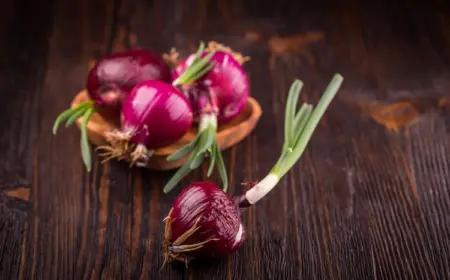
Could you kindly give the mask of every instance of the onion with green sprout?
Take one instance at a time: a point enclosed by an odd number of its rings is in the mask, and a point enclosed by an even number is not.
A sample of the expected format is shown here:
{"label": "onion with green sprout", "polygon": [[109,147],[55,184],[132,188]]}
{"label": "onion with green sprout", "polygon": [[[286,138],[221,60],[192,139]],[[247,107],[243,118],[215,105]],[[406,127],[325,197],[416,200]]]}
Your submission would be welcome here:
{"label": "onion with green sprout", "polygon": [[[193,170],[199,167],[206,158],[210,157],[210,164],[208,170],[208,177],[210,176],[215,166],[217,166],[224,190],[228,188],[227,172],[216,137],[218,126],[229,122],[239,115],[246,106],[249,95],[249,83],[247,75],[242,66],[249,58],[244,56],[217,42],[210,42],[207,48],[199,48],[196,53],[189,56],[180,62],[174,70],[172,78],[175,84],[180,83],[184,84],[183,89],[191,102],[195,118],[198,124],[198,134],[194,140],[171,155],[166,159],[170,161],[177,160],[189,154],[188,160],[173,176],[167,183],[164,188],[165,193],[169,192],[178,184],[180,180]],[[186,77],[189,73],[188,69],[199,60],[209,57],[210,64],[207,70],[194,82],[186,81]]]}
{"label": "onion with green sprout", "polygon": [[[185,83],[192,83],[210,70],[209,59],[214,53],[197,60],[184,70],[183,80],[170,84],[170,70],[168,64],[157,55],[149,51],[138,49],[113,54],[106,56],[95,65],[89,72],[86,87],[90,100],[79,105],[75,108],[67,110],[58,116],[52,129],[55,135],[59,125],[65,121],[67,127],[81,117],[81,149],[83,162],[89,172],[91,168],[91,156],[87,130],[87,125],[94,112],[101,108],[111,111],[121,117],[121,128],[106,132],[109,145],[99,147],[107,160],[115,158],[120,159],[126,159],[138,166],[145,166],[156,148],[173,143],[181,138],[190,127],[193,116],[190,104],[184,95],[174,86],[179,86]],[[201,43],[199,49],[204,49],[205,44]],[[183,116],[177,120],[176,116]]]}
{"label": "onion with green sprout", "polygon": [[336,73],[315,108],[309,104],[305,103],[297,110],[299,96],[303,83],[297,79],[291,86],[286,104],[284,130],[284,142],[279,159],[266,176],[243,194],[232,198],[214,183],[210,182],[199,182],[188,185],[176,198],[165,221],[163,248],[165,259],[164,263],[175,261],[183,262],[187,265],[190,260],[196,258],[208,258],[225,256],[231,254],[241,247],[246,237],[245,229],[241,219],[241,213],[247,208],[255,204],[268,194],[279,182],[301,157],[322,117],[338,91],[343,81],[343,77]]}

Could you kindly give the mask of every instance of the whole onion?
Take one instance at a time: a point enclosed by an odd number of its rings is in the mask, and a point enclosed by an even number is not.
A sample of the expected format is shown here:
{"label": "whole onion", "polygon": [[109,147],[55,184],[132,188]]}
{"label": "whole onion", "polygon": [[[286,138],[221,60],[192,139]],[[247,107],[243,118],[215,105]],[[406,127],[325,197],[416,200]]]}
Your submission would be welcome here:
{"label": "whole onion", "polygon": [[[175,259],[187,263],[189,257],[204,257],[213,256],[217,257],[227,255],[232,253],[239,248],[245,239],[245,230],[240,218],[239,209],[226,193],[211,182],[199,182],[190,185],[183,190],[181,194],[177,197],[169,214],[165,221],[166,225],[163,245],[167,261]],[[189,212],[189,216],[184,214]]]}
{"label": "whole onion", "polygon": [[[175,92],[178,99],[182,94],[169,84],[170,80],[170,70],[168,64],[159,56],[149,51],[141,49],[128,51],[116,53],[106,56],[101,60],[90,70],[87,81],[87,90],[91,100],[81,104],[76,108],[67,110],[58,116],[52,129],[55,135],[60,122],[66,121],[66,126],[70,125],[79,118],[83,118],[81,126],[81,148],[83,161],[89,171],[91,167],[91,158],[86,126],[93,113],[97,110],[117,113],[133,89],[139,84],[139,92],[144,92],[140,83],[159,80],[166,83],[167,87],[159,83],[153,84],[157,88],[164,88],[167,92],[166,97],[168,102],[173,101],[167,96]],[[148,149],[152,149],[176,141],[183,135],[180,131],[186,132],[184,126],[172,127],[157,125],[156,120],[166,124],[176,124],[175,116],[181,114],[175,105],[171,107],[174,111],[160,110],[158,105],[147,113],[151,115],[156,115],[161,119],[139,119],[140,115],[133,117],[133,113],[126,113],[121,125],[126,127],[126,131],[110,134],[111,146],[100,147],[107,150],[105,154],[110,158],[126,158],[140,166],[145,164],[149,155]],[[209,57],[205,57],[188,67],[183,75],[185,83],[192,83],[210,69],[208,62]],[[138,106],[153,106],[151,101],[139,95],[139,99],[135,96],[127,102],[143,102]],[[149,136],[142,136],[146,129],[131,130],[131,128],[145,127],[151,124],[155,127],[147,129],[153,133]],[[146,94],[151,94],[153,90],[145,90]],[[136,118],[132,125],[128,119]],[[161,111],[165,112],[166,116],[162,116]],[[175,85],[182,85],[182,82]],[[141,101],[133,100],[135,98]]]}
{"label": "whole onion", "polygon": [[127,51],[114,53],[106,56],[96,63],[94,67],[89,72],[86,86],[90,99],[94,101],[95,105],[112,109],[120,109],[121,104],[136,84],[144,81],[155,80],[170,82],[170,68],[160,55],[149,51],[145,49],[134,49]]}
{"label": "whole onion", "polygon": [[[248,58],[244,57],[240,54],[233,51],[229,48],[215,42],[210,42],[208,48],[199,56],[204,58],[210,51],[215,50],[214,54],[209,61],[215,64],[213,68],[194,83],[185,87],[186,92],[191,100],[195,114],[199,117],[209,113],[215,113],[219,124],[227,122],[236,117],[246,106],[249,94],[249,82],[242,65]],[[193,54],[188,57],[179,63],[172,73],[172,79],[176,81],[195,60],[197,54]]]}
{"label": "whole onion", "polygon": [[187,68],[201,58],[210,57],[209,61],[212,66],[211,69],[193,83],[183,86],[183,90],[191,102],[195,115],[195,119],[199,124],[199,133],[194,141],[175,153],[168,157],[169,161],[178,159],[188,153],[191,153],[191,157],[183,167],[179,169],[165,186],[164,191],[168,192],[186,175],[192,170],[198,167],[208,155],[211,157],[211,163],[208,175],[209,176],[213,170],[214,164],[217,164],[222,180],[224,190],[227,189],[226,169],[224,165],[220,150],[217,144],[216,137],[217,126],[230,121],[240,114],[247,104],[249,93],[249,82],[246,74],[242,66],[243,63],[249,59],[216,42],[210,42],[207,49],[199,49],[196,53],[191,55],[179,63],[172,73],[172,78],[175,83],[184,80],[183,73],[185,73]]}
{"label": "whole onion", "polygon": [[78,118],[83,117],[81,128],[82,132],[81,145],[83,160],[88,170],[91,168],[89,145],[87,137],[86,127],[89,120],[95,111],[97,111],[110,117],[119,114],[119,110],[122,103],[134,86],[141,82],[151,80],[160,80],[169,82],[170,78],[170,71],[169,67],[159,55],[151,51],[143,49],[135,49],[107,55],[97,62],[89,72],[87,78],[86,87],[90,100],[81,104],[75,108],[66,110],[57,117],[53,126],[53,134],[56,134],[58,128],[61,123],[65,121],[67,127],[74,123]]}
{"label": "whole onion", "polygon": [[342,84],[343,79],[341,75],[336,74],[328,86],[315,109],[309,104],[304,103],[298,111],[296,107],[302,85],[301,81],[297,80],[292,84],[286,104],[285,121],[285,136],[284,143],[280,157],[267,176],[253,186],[242,195],[231,198],[221,189],[212,182],[202,182],[190,184],[177,196],[169,213],[165,219],[165,228],[163,246],[165,263],[176,261],[183,262],[187,265],[190,260],[194,258],[216,257],[230,254],[236,251],[243,243],[246,237],[245,229],[241,219],[241,213],[247,208],[259,201],[275,187],[283,176],[289,171],[300,158],[320,120]]}
{"label": "whole onion", "polygon": [[120,130],[109,132],[107,136],[111,145],[98,148],[105,151],[102,155],[107,156],[106,161],[112,158],[127,159],[133,164],[140,166],[145,166],[154,149],[170,144],[178,140],[188,131],[192,124],[193,119],[193,115],[190,103],[184,95],[175,87],[167,83],[159,81],[147,81],[139,83],[135,86],[122,104],[121,117],[121,126]]}

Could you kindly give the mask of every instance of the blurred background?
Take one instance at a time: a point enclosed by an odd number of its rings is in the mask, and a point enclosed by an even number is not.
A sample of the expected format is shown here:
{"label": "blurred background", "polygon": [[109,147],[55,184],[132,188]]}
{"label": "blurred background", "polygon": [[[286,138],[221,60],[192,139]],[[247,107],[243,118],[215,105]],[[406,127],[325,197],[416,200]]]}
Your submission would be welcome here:
{"label": "blurred background", "polygon": [[[450,3],[444,0],[380,1],[349,0],[325,1],[154,0],[65,0],[4,0],[0,12],[0,256],[0,279],[450,279],[450,96]],[[242,215],[249,236],[244,246],[234,255],[224,259],[197,262],[188,268],[171,265],[159,271],[163,262],[161,246],[163,226],[162,222],[178,192],[163,194],[162,187],[173,173],[134,168],[114,161],[104,165],[95,156],[93,172],[86,173],[80,158],[79,130],[73,127],[53,136],[51,130],[55,118],[85,86],[87,72],[96,60],[109,53],[139,47],[149,48],[164,54],[174,47],[185,57],[195,50],[200,40],[221,42],[252,58],[244,67],[250,79],[251,95],[260,103],[263,113],[254,131],[241,142],[223,152],[230,183],[230,194],[242,193],[245,188],[241,183],[262,179],[278,158],[283,141],[284,106],[289,87],[296,77],[306,83],[300,99],[315,104],[335,72],[344,76],[344,84],[320,125],[301,160],[268,197]],[[206,179],[206,164],[184,179],[182,185]],[[209,180],[219,181],[215,173]]]}

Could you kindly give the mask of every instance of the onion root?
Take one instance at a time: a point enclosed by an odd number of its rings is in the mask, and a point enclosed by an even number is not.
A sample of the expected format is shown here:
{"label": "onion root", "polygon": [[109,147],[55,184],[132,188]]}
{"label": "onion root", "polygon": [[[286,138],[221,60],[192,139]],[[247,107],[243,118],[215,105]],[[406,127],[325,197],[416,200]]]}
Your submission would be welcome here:
{"label": "onion root", "polygon": [[183,243],[197,231],[201,228],[198,225],[202,217],[197,218],[195,224],[188,230],[181,235],[174,241],[172,243],[170,242],[171,236],[171,226],[172,220],[171,215],[173,208],[169,211],[168,216],[164,219],[165,223],[165,228],[163,245],[164,255],[164,262],[162,267],[169,263],[173,261],[177,261],[184,262],[187,269],[190,258],[184,253],[188,252],[195,251],[203,247],[207,243],[211,241],[216,241],[220,239],[215,238],[211,238],[207,240],[197,243],[193,244],[189,244],[183,245]]}

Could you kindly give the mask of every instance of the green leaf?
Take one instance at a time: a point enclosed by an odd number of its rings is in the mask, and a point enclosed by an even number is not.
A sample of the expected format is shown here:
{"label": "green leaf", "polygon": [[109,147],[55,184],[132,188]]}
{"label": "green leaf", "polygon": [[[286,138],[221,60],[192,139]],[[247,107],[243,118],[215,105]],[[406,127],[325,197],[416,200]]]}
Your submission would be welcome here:
{"label": "green leaf", "polygon": [[191,83],[195,81],[193,78],[198,76],[198,73],[201,73],[203,69],[207,64],[210,59],[215,53],[216,52],[210,52],[210,53],[201,59],[190,65],[184,72],[173,84],[175,86],[177,85]]}
{"label": "green leaf", "polygon": [[81,146],[82,158],[85,165],[88,171],[89,173],[91,169],[91,158],[90,147],[87,132],[87,124],[90,118],[94,112],[94,108],[89,108],[85,113],[83,116],[83,120],[81,126]]}
{"label": "green leaf", "polygon": [[329,105],[337,93],[343,81],[343,77],[339,74],[335,74],[333,78],[324,92],[316,107],[312,112],[304,128],[298,138],[297,142],[293,148],[293,151],[286,162],[283,166],[283,170],[277,172],[278,177],[280,178],[286,174],[292,166],[296,163],[303,153],[316,128],[324,114]]}
{"label": "green leaf", "polygon": [[[215,119],[211,119],[206,122],[206,125],[201,132],[197,134],[196,139],[189,144],[182,148],[184,151],[179,150],[175,152],[176,155],[173,154],[168,157],[174,158],[172,157],[177,156],[187,153],[186,151],[190,150],[191,154],[189,158],[185,164],[177,171],[169,181],[164,188],[165,193],[169,192],[179,181],[191,171],[199,167],[202,163],[206,157],[208,152],[214,153],[211,157],[212,163],[211,161],[209,169],[213,168],[215,162],[217,162],[217,152],[214,152],[215,147],[217,147],[216,137],[217,127],[216,125],[217,123]],[[209,115],[208,118],[212,118]],[[209,175],[211,172],[209,170]],[[223,159],[222,164],[223,166]]]}
{"label": "green leaf", "polygon": [[82,103],[75,108],[72,109],[68,109],[62,112],[56,119],[53,125],[52,132],[55,135],[60,124],[65,121],[69,119],[72,115],[82,108],[87,107],[87,106],[92,104],[92,101],[87,101]]}
{"label": "green leaf", "polygon": [[[216,129],[214,126],[210,126],[202,132],[200,133],[201,135],[200,139],[196,146],[196,150],[193,154],[196,160],[194,160],[191,164],[191,169],[196,169],[203,161],[205,157],[205,153],[211,148],[214,143],[214,141],[216,138]],[[200,164],[196,161],[198,161],[201,160]]]}
{"label": "green leaf", "polygon": [[205,67],[211,58],[215,53],[215,51],[211,51],[213,52],[208,53],[205,57],[201,58],[191,69],[192,72],[197,73],[197,72]]}
{"label": "green leaf", "polygon": [[[216,159],[217,154],[215,150],[215,147],[217,147],[217,145],[213,145],[209,151],[211,157],[210,158],[210,164],[207,172],[207,176],[210,177],[214,169],[214,167]],[[216,139],[215,140],[216,142]]]}
{"label": "green leaf", "polygon": [[179,149],[167,157],[166,161],[174,161],[180,159],[186,155],[186,154],[191,153],[194,149],[196,145],[196,144],[199,140],[199,135],[197,135],[195,139],[193,141]]}
{"label": "green leaf", "polygon": [[294,134],[297,134],[298,132],[299,123],[301,123],[306,115],[308,115],[307,112],[312,112],[313,107],[312,105],[307,103],[303,103],[300,108],[300,109],[296,114],[294,119],[294,123],[293,127],[294,131]]}
{"label": "green leaf", "polygon": [[310,117],[313,110],[313,106],[305,103],[297,114],[295,118],[294,125],[294,132],[295,138],[293,144],[295,147],[298,142],[299,138],[300,138],[305,127]]}
{"label": "green leaf", "polygon": [[286,148],[292,148],[293,143],[294,139],[293,131],[294,125],[294,116],[301,88],[303,87],[303,83],[299,80],[295,80],[293,84],[291,85],[290,89],[286,103],[285,116],[285,128],[284,126]]}
{"label": "green leaf", "polygon": [[202,40],[199,45],[199,48],[198,48],[193,61],[192,63],[194,63],[198,61],[202,54],[204,50],[205,46],[204,42]]}
{"label": "green leaf", "polygon": [[167,183],[164,187],[163,192],[167,194],[169,192],[187,175],[191,171],[190,166],[191,160],[189,160],[189,161],[175,172],[175,173]]}
{"label": "green leaf", "polygon": [[213,144],[215,139],[216,132],[216,128],[212,126],[210,126],[202,132],[201,131],[201,135],[199,143],[197,145],[197,151],[196,155],[202,154],[206,152]]}
{"label": "green leaf", "polygon": [[191,77],[189,81],[186,82],[189,83],[194,82],[200,78],[205,74],[209,72],[216,64],[216,62],[212,62],[202,70],[198,72],[198,73]]}
{"label": "green leaf", "polygon": [[75,111],[76,113],[76,110],[74,109],[67,109],[59,115],[58,116],[54,123],[52,131],[54,135],[55,134],[57,133],[57,130],[60,124],[72,116]]}
{"label": "green leaf", "polygon": [[197,168],[201,165],[204,160],[206,156],[205,153],[200,153],[202,154],[198,154],[193,160],[190,165],[190,169],[193,170]]}
{"label": "green leaf", "polygon": [[88,108],[88,106],[84,106],[80,108],[70,116],[66,122],[65,126],[66,128],[73,124],[73,123],[85,113]]}
{"label": "green leaf", "polygon": [[227,173],[223,158],[220,150],[218,146],[216,145],[215,144],[215,149],[217,161],[217,165],[222,182],[223,187],[223,191],[226,192],[228,187],[228,180]]}

